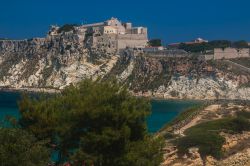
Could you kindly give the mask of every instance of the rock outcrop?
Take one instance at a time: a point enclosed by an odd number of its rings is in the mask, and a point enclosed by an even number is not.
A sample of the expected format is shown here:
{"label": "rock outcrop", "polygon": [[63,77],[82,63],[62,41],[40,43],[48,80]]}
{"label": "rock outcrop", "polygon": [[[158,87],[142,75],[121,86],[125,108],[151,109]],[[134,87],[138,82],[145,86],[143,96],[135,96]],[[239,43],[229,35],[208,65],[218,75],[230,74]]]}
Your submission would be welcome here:
{"label": "rock outcrop", "polygon": [[49,88],[62,89],[70,84],[74,84],[85,78],[105,78],[116,77],[119,81],[128,86],[134,95],[170,99],[250,99],[250,73],[244,70],[242,71],[230,63],[222,60],[212,61],[207,61],[199,57],[191,56],[159,56],[149,55],[129,49],[118,52],[115,48],[109,46],[108,37],[105,40],[107,44],[93,44],[95,34],[90,34],[76,28],[73,30],[56,34],[49,33],[46,38],[36,38],[28,40],[15,41],[13,40],[4,40],[0,41],[0,88],[13,88],[17,89],[28,88]]}
{"label": "rock outcrop", "polygon": [[194,99],[198,100],[203,99],[209,100],[218,99],[250,99],[250,88],[249,84],[250,80],[250,72],[242,71],[223,60],[217,61],[206,61],[197,57],[161,57],[147,56],[143,54],[134,55],[130,57],[126,54],[118,60],[116,65],[109,74],[113,74],[115,76],[124,80],[124,74],[126,77],[125,81],[135,95],[142,96],[152,96],[157,98],[174,99]]}
{"label": "rock outcrop", "polygon": [[49,36],[45,38],[16,41],[0,41],[0,87],[21,88],[27,87],[38,88],[57,88],[61,89],[70,84],[75,83],[83,79],[93,77],[93,78],[100,77],[108,73],[116,62],[117,58],[114,50],[109,50],[101,48],[92,48],[88,42],[92,37],[86,37],[86,34],[71,31],[69,32],[64,32],[55,36]]}

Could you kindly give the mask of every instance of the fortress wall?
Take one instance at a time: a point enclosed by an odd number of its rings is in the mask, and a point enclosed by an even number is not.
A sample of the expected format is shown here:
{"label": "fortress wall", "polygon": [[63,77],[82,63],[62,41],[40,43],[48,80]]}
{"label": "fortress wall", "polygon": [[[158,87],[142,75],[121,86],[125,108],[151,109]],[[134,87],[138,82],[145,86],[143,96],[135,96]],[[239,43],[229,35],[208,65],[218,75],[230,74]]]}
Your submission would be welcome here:
{"label": "fortress wall", "polygon": [[120,40],[148,40],[147,35],[145,34],[123,34],[121,35],[117,35],[117,39]]}
{"label": "fortress wall", "polygon": [[117,50],[126,48],[127,47],[133,48],[135,47],[142,46],[146,46],[148,41],[147,36],[145,35],[131,34],[119,35],[113,34],[109,34],[107,35],[103,35],[95,37],[94,36],[95,40],[93,42],[93,46],[96,47],[107,47],[111,49],[117,49]]}
{"label": "fortress wall", "polygon": [[187,57],[190,55],[186,52],[176,51],[167,50],[163,50],[161,51],[157,51],[149,52],[145,51],[147,52],[144,51],[145,56],[160,57],[177,57],[175,58],[183,57]]}
{"label": "fortress wall", "polygon": [[117,43],[117,48],[119,49],[123,49],[127,47],[134,48],[141,46],[142,46],[142,47],[147,45],[148,40],[118,40]]}
{"label": "fortress wall", "polygon": [[103,26],[104,24],[104,22],[102,22],[98,23],[88,24],[80,26],[82,28],[87,28],[92,27]]}
{"label": "fortress wall", "polygon": [[95,37],[94,36],[95,40],[94,42],[93,45],[98,46],[106,46],[112,48],[116,48],[116,36],[114,35],[104,35]]}
{"label": "fortress wall", "polygon": [[249,57],[250,59],[250,49],[248,48],[239,49],[233,48],[227,48],[223,49],[219,48],[215,48],[217,49],[214,49],[214,59],[231,59],[245,57]]}
{"label": "fortress wall", "polygon": [[123,49],[127,47],[134,48],[140,46],[146,46],[148,41],[147,35],[145,34],[126,34],[122,35],[117,35],[117,48],[119,49]]}
{"label": "fortress wall", "polygon": [[117,51],[117,39],[116,35],[104,35],[100,36],[97,36],[92,38],[92,47],[94,47],[100,49],[104,49],[109,53],[113,53]]}

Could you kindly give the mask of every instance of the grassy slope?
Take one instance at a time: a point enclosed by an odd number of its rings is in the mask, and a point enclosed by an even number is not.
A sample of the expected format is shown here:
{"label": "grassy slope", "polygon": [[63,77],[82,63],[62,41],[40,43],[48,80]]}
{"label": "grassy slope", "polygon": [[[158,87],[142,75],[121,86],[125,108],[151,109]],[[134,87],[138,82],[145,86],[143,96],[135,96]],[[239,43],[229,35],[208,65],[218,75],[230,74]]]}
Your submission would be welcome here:
{"label": "grassy slope", "polygon": [[236,133],[240,133],[244,131],[250,131],[250,113],[248,112],[241,112],[237,114],[237,117],[231,117],[223,118],[218,120],[214,120],[207,122],[199,124],[190,128],[185,131],[186,136],[177,139],[175,143],[176,143],[179,153],[179,154],[183,154],[187,153],[189,148],[193,147],[197,147],[199,148],[199,152],[203,158],[204,156],[210,155],[218,159],[223,156],[222,147],[223,143],[224,145],[225,140],[220,134],[220,132]]}

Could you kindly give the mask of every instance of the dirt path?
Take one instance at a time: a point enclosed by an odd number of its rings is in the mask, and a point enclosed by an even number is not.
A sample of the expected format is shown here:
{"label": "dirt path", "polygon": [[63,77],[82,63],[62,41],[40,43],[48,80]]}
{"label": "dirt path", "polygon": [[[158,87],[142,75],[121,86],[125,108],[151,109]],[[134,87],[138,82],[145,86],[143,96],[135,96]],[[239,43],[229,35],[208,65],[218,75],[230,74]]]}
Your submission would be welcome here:
{"label": "dirt path", "polygon": [[205,116],[210,112],[214,112],[218,111],[218,109],[222,106],[218,105],[211,105],[207,107],[203,110],[190,122],[189,123],[178,130],[174,131],[175,134],[179,134],[183,136],[184,136],[184,134],[185,130],[186,130],[191,127],[194,126],[200,122],[203,118]]}

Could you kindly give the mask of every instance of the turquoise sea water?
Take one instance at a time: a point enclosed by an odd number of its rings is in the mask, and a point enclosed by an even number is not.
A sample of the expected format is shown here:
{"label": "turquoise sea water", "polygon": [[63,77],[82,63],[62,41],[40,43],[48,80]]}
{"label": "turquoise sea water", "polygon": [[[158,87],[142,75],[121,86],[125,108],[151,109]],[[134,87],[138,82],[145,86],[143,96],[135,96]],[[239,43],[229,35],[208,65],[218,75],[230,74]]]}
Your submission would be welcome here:
{"label": "turquoise sea water", "polygon": [[18,108],[17,106],[17,102],[20,98],[20,94],[12,92],[0,92],[0,122],[1,124],[5,123],[5,121],[6,117],[10,116],[18,118],[19,116]]}
{"label": "turquoise sea water", "polygon": [[198,101],[194,101],[168,100],[154,100],[151,102],[152,106],[152,113],[149,117],[147,122],[148,124],[148,128],[149,132],[154,133],[156,132],[163,127],[166,123],[171,121],[172,120],[181,112],[187,109],[188,108],[193,106],[199,103]]}
{"label": "turquoise sea water", "polygon": [[[198,102],[190,101],[177,101],[155,100],[153,101],[152,102],[152,113],[148,119],[148,130],[152,133],[156,132],[158,130],[162,127],[168,122],[170,121],[177,116],[180,112],[197,103]],[[20,97],[19,93],[11,92],[0,92],[0,121],[2,121],[3,122],[6,116],[10,116],[19,117],[17,102],[20,98]]]}

